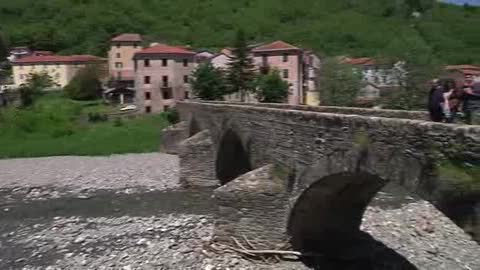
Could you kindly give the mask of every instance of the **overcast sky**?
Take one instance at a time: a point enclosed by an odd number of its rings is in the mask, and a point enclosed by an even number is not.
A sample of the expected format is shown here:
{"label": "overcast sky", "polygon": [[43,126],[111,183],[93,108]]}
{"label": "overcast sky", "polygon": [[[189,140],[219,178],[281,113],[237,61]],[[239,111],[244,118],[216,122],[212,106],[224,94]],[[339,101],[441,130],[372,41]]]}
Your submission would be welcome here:
{"label": "overcast sky", "polygon": [[442,0],[445,2],[460,4],[468,3],[472,5],[479,5],[480,7],[480,0]]}

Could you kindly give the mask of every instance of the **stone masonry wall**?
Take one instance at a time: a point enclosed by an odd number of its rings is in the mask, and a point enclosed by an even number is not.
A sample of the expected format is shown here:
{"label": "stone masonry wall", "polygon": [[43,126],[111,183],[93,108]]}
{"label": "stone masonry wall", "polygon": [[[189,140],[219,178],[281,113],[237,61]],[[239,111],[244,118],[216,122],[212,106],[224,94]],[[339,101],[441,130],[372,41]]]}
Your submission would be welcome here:
{"label": "stone masonry wall", "polygon": [[295,110],[317,112],[343,114],[360,115],[381,117],[392,118],[409,119],[416,120],[428,120],[429,116],[428,112],[424,111],[389,110],[352,107],[321,106],[292,105],[286,104],[270,103],[253,103],[249,104],[241,103],[237,103],[214,101],[210,101],[206,103],[218,104],[252,106],[256,107],[273,108],[289,110]]}
{"label": "stone masonry wall", "polygon": [[202,187],[217,186],[219,183],[215,175],[215,153],[212,141],[208,130],[204,130],[182,142],[179,146],[180,150],[179,152],[180,164],[180,182],[183,186],[190,187]]}
{"label": "stone masonry wall", "polygon": [[294,197],[320,178],[336,173],[360,170],[390,181],[395,181],[413,192],[417,192],[427,199],[435,200],[436,191],[435,162],[441,159],[459,159],[475,166],[480,166],[480,127],[444,124],[415,120],[328,113],[299,110],[284,110],[267,106],[233,105],[229,104],[182,102],[177,106],[183,116],[194,116],[200,125],[209,129],[213,144],[216,148],[226,129],[232,129],[245,141],[249,141],[250,157],[253,168],[259,168],[270,163],[283,165],[295,172]]}
{"label": "stone masonry wall", "polygon": [[235,246],[237,241],[247,248],[252,249],[251,244],[256,249],[281,249],[288,242],[286,230],[287,226],[289,209],[287,195],[285,187],[285,180],[276,174],[273,166],[269,165],[245,174],[215,190],[214,195],[218,205],[215,228],[215,240]]}

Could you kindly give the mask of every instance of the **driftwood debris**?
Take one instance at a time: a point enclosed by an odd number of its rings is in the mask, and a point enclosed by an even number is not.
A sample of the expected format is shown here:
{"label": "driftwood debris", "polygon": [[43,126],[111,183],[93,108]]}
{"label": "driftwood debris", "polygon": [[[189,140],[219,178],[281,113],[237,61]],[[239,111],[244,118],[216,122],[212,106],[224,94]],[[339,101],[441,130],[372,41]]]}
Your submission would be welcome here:
{"label": "driftwood debris", "polygon": [[278,262],[284,260],[299,260],[304,257],[318,257],[322,255],[317,254],[307,253],[303,253],[296,251],[285,250],[265,249],[257,249],[255,245],[244,236],[243,235],[243,240],[248,246],[248,248],[244,245],[237,239],[234,237],[231,238],[235,246],[219,243],[214,244],[210,245],[211,249],[217,252],[233,252],[240,253],[245,259],[252,260],[261,260],[266,263],[273,263]]}

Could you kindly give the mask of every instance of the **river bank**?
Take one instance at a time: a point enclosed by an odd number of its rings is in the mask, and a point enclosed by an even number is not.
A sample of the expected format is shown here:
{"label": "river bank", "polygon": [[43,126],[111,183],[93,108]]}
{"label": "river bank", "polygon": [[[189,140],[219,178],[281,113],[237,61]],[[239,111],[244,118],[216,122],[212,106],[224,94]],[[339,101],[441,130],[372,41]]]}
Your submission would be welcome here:
{"label": "river bank", "polygon": [[[216,253],[209,247],[213,231],[215,207],[211,197],[211,190],[182,190],[178,184],[178,159],[174,156],[162,154],[141,154],[106,157],[57,157],[29,159],[0,160],[0,261],[0,269],[157,269],[199,269],[203,270],[230,269],[362,269],[362,263],[367,264],[375,263],[375,269],[398,269],[399,263],[405,266],[401,269],[480,269],[480,246],[429,203],[396,188],[388,187],[378,193],[364,215],[362,226],[369,248],[362,251],[371,254],[367,259],[335,262],[325,260],[307,265],[301,262],[284,262],[271,265],[262,261],[248,260],[235,253]],[[345,252],[360,252],[356,246]]]}

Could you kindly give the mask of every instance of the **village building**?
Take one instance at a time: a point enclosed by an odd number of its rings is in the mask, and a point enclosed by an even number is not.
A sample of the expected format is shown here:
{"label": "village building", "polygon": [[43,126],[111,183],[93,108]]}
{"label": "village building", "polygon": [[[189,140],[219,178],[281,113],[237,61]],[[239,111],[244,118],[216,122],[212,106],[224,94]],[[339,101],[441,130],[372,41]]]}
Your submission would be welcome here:
{"label": "village building", "polygon": [[[271,43],[256,45],[251,47],[252,57],[257,71],[262,74],[266,74],[275,69],[279,71],[280,75],[289,85],[289,93],[287,103],[294,105],[302,104],[313,105],[318,105],[320,101],[318,91],[319,87],[318,82],[318,76],[320,69],[320,59],[312,51],[299,48],[282,41],[276,41]],[[232,56],[231,48],[224,48],[215,56],[211,60],[213,66],[226,70]],[[240,93],[235,93],[225,97],[226,101],[240,102]],[[256,102],[255,94],[248,94],[245,98],[245,102]]]}
{"label": "village building", "polygon": [[54,55],[54,53],[50,51],[34,50],[29,49],[31,48],[25,47],[13,47],[15,48],[11,48],[9,52],[9,57],[8,55],[7,60],[9,60],[9,62],[13,62],[27,56],[47,56]]}
{"label": "village building", "polygon": [[110,49],[108,53],[108,59],[110,82],[114,82],[114,86],[120,86],[132,88],[134,87],[135,73],[133,58],[135,54],[143,49],[142,45],[143,39],[141,35],[133,33],[124,33],[111,39],[110,45]]}
{"label": "village building", "polygon": [[445,67],[445,71],[446,71],[448,77],[455,80],[457,86],[462,86],[468,81],[472,81],[476,78],[480,78],[480,66],[468,65],[450,65]]}
{"label": "village building", "polygon": [[195,52],[185,48],[160,44],[140,50],[134,55],[136,102],[140,111],[145,113],[160,112],[167,110],[175,105],[176,101],[187,99],[191,96],[190,91],[190,77],[195,67]]}
{"label": "village building", "polygon": [[105,69],[106,60],[92,55],[74,55],[70,56],[50,55],[45,55],[37,56],[34,55],[23,57],[12,62],[13,79],[15,87],[17,88],[26,83],[30,75],[36,73],[45,73],[51,77],[56,87],[62,87],[66,86],[79,70],[89,65],[99,65],[100,70]]}
{"label": "village building", "polygon": [[402,81],[406,78],[406,72],[404,69],[404,62],[399,61],[395,63],[384,61],[380,61],[369,57],[355,58],[341,57],[339,63],[351,65],[355,71],[361,72],[362,82],[363,85],[359,91],[358,98],[359,103],[373,101],[381,97],[381,95],[389,91],[391,91],[400,86]]}

